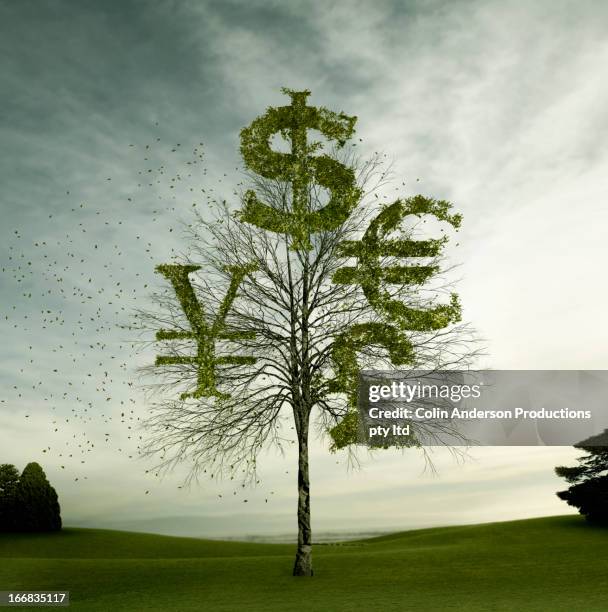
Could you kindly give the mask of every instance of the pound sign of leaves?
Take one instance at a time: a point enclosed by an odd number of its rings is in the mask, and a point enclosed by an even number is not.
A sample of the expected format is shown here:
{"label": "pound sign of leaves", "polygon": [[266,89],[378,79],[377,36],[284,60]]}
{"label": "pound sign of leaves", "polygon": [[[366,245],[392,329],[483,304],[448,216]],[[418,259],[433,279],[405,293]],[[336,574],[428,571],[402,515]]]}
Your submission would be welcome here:
{"label": "pound sign of leaves", "polygon": [[221,392],[216,387],[216,366],[222,364],[244,365],[256,363],[256,358],[248,356],[225,356],[215,357],[216,339],[234,340],[255,338],[255,332],[230,332],[225,329],[226,316],[236,296],[237,290],[245,275],[253,271],[256,266],[231,266],[227,268],[232,275],[228,291],[223,299],[218,312],[212,324],[208,325],[202,304],[198,301],[188,275],[199,269],[197,265],[180,265],[166,264],[157,266],[155,270],[167,278],[171,283],[185,315],[191,327],[191,331],[161,330],[156,333],[156,341],[187,339],[194,339],[197,344],[197,353],[193,356],[172,355],[156,357],[155,366],[161,366],[175,364],[197,364],[197,388],[192,392],[181,393],[180,399],[207,397],[215,397],[219,399],[226,399],[230,396]]}
{"label": "pound sign of leaves", "polygon": [[[361,191],[357,186],[353,169],[326,155],[311,155],[321,147],[321,142],[307,142],[307,129],[317,130],[340,147],[353,135],[356,118],[322,108],[307,106],[305,101],[311,92],[283,89],[283,93],[290,96],[292,101],[290,106],[268,108],[266,114],[254,120],[251,125],[241,131],[241,153],[246,166],[254,172],[268,179],[276,179],[291,183],[292,206],[281,209],[274,208],[259,200],[254,191],[249,190],[245,193],[244,207],[238,214],[241,221],[247,222],[269,231],[291,235],[293,241],[290,247],[294,250],[311,250],[310,233],[335,229],[345,221],[361,197]],[[328,203],[319,210],[311,210],[310,187],[314,183],[328,189],[331,195]],[[278,132],[291,144],[290,154],[271,150],[270,140]]]}

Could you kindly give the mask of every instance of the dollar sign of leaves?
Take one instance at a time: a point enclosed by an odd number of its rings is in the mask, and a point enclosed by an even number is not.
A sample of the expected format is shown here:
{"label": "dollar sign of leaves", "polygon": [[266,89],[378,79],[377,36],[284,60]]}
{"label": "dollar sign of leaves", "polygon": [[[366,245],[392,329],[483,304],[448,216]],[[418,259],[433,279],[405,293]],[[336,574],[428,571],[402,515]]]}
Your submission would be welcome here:
{"label": "dollar sign of leaves", "polygon": [[[352,135],[357,117],[333,112],[325,108],[306,106],[306,100],[311,91],[294,91],[283,88],[282,92],[291,97],[291,106],[270,107],[264,115],[255,119],[250,126],[241,131],[241,153],[246,166],[254,172],[268,179],[275,179],[291,183],[292,195],[292,209],[279,209],[260,201],[254,191],[249,190],[245,193],[243,209],[237,214],[241,221],[247,222],[269,231],[288,234],[292,237],[291,248],[295,250],[308,250],[312,248],[309,237],[311,233],[337,228],[345,221],[363,193],[357,186],[353,169],[326,155],[312,156],[322,145],[318,142],[307,142],[307,130],[316,129],[341,148]],[[311,210],[310,187],[314,182],[330,191],[330,199],[325,206],[317,210]],[[282,153],[271,150],[270,139],[278,133],[291,142],[291,153]]]}

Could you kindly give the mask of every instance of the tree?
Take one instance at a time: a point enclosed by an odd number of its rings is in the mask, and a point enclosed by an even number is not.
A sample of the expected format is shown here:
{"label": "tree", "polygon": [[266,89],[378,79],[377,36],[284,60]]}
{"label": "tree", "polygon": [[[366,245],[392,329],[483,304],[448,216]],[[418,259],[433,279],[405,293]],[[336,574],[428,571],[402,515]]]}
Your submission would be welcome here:
{"label": "tree", "polygon": [[16,488],[15,501],[18,512],[17,531],[53,531],[61,529],[60,508],[56,491],[50,484],[41,466],[37,463],[31,462],[24,468]]}
{"label": "tree", "polygon": [[14,531],[15,529],[17,515],[15,507],[15,494],[19,479],[19,473],[15,466],[10,464],[2,464],[0,467],[0,531]]}
{"label": "tree", "polygon": [[567,482],[573,484],[567,490],[558,492],[557,496],[578,510],[589,522],[601,524],[608,524],[608,428],[603,433],[589,438],[575,445],[575,448],[585,451],[586,455],[579,458],[579,465],[574,467],[556,467],[555,471],[558,476],[565,478]]}
{"label": "tree", "polygon": [[[399,366],[437,368],[461,367],[471,355],[467,325],[460,324],[459,301],[441,275],[441,252],[448,238],[414,240],[421,227],[400,230],[401,222],[430,216],[454,228],[461,223],[448,202],[416,195],[379,208],[377,191],[386,184],[387,174],[378,155],[363,163],[344,145],[353,135],[356,118],[305,104],[310,92],[283,91],[291,98],[291,105],[270,109],[241,132],[241,153],[248,171],[248,188],[240,194],[242,210],[232,211],[226,201],[210,203],[211,217],[199,214],[186,229],[190,249],[181,262],[157,266],[157,271],[170,283],[153,295],[154,310],[139,310],[137,327],[143,332],[154,331],[160,356],[143,371],[155,378],[149,388],[161,395],[152,405],[144,454],[158,456],[158,469],[168,469],[187,459],[192,466],[191,478],[203,471],[215,476],[240,473],[245,480],[255,480],[257,452],[269,444],[298,446],[298,543],[293,575],[312,576],[312,550],[308,448],[311,422],[331,437],[331,450],[352,449],[357,442],[356,388],[359,369]],[[313,155],[323,145],[307,141],[307,129],[320,131],[334,145],[329,154]],[[289,142],[290,153],[272,151],[271,140],[277,133]],[[295,427],[296,441],[286,438],[285,420]],[[431,297],[423,295],[423,284],[435,280]],[[403,258],[425,258],[420,264],[404,266]],[[357,258],[357,266],[348,265],[351,258]]]}

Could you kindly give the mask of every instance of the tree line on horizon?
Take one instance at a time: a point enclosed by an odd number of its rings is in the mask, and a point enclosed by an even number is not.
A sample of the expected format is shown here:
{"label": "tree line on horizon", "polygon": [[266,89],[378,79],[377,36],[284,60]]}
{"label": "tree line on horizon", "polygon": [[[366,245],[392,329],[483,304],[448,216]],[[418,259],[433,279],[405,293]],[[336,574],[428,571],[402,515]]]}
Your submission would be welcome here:
{"label": "tree line on horizon", "polygon": [[572,485],[567,490],[558,492],[557,496],[579,510],[589,523],[608,525],[608,428],[603,433],[589,438],[574,445],[574,447],[583,451],[587,454],[578,458],[579,465],[572,467],[560,466],[555,468],[555,473]]}
{"label": "tree line on horizon", "polygon": [[35,462],[29,462],[20,475],[15,465],[9,464],[0,464],[0,532],[33,532],[56,531],[60,530],[62,526],[58,496],[55,490],[49,482],[41,466]]}

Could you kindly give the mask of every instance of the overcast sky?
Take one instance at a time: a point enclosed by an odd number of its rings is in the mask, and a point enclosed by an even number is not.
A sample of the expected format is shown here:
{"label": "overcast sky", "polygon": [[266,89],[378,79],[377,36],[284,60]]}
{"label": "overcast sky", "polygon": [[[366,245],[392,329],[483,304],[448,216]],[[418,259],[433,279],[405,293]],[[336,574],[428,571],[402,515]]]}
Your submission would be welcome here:
{"label": "overcast sky", "polygon": [[[608,57],[608,6],[602,1],[366,2],[13,1],[0,1],[0,173],[2,188],[2,402],[0,406],[0,461],[23,466],[38,460],[59,492],[65,524],[106,525],[200,535],[277,534],[295,532],[296,479],[294,456],[265,455],[261,468],[262,484],[253,490],[205,481],[195,488],[180,489],[183,470],[159,482],[137,456],[137,418],[146,414],[145,398],[133,387],[135,359],[119,327],[157,282],[152,268],[185,247],[178,224],[191,218],[192,205],[204,206],[203,188],[228,197],[239,177],[238,133],[268,106],[285,103],[280,87],[312,89],[311,103],[357,116],[364,155],[379,150],[391,157],[403,195],[423,194],[451,200],[464,217],[458,248],[449,253],[461,265],[459,290],[466,317],[484,338],[488,353],[482,365],[502,369],[605,369],[608,332],[604,321],[608,292],[605,279],[608,169],[608,81],[604,78]],[[564,484],[552,474],[553,467],[578,456],[571,448],[475,448],[469,460],[459,465],[445,452],[436,452],[437,476],[423,472],[424,460],[416,453],[380,452],[359,471],[348,471],[344,456],[328,454],[326,441],[314,441],[312,453],[313,528],[318,532],[337,530],[379,530],[557,514],[571,511],[553,495]]]}

